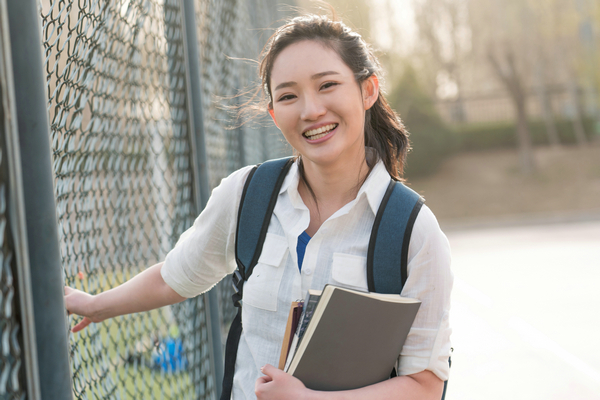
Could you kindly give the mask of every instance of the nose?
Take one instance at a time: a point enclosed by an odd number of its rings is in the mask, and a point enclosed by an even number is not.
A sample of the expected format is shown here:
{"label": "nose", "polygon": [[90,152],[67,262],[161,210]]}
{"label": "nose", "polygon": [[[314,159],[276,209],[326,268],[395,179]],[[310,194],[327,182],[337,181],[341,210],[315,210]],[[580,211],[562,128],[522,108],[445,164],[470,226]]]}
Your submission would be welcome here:
{"label": "nose", "polygon": [[327,111],[326,107],[319,101],[318,96],[305,96],[304,99],[303,106],[301,114],[301,119],[308,121],[314,121],[325,114]]}

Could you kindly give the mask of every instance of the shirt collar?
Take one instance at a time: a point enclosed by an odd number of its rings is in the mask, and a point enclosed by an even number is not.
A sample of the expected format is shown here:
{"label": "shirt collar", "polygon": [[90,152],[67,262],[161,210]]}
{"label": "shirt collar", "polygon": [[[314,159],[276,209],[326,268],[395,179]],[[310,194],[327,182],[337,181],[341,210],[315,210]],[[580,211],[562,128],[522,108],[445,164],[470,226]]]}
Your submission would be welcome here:
{"label": "shirt collar", "polygon": [[298,160],[296,159],[290,168],[282,184],[280,189],[279,194],[282,194],[292,186],[296,188],[296,192],[299,180]]}
{"label": "shirt collar", "polygon": [[[372,160],[376,162],[369,175],[359,190],[356,200],[359,200],[365,196],[374,215],[376,215],[380,204],[384,196],[391,179],[382,160],[378,158],[373,149],[367,147],[367,156]],[[292,165],[280,189],[279,194],[283,194],[287,190],[294,207],[303,209],[306,208],[298,192],[298,185],[300,176],[297,159]]]}
{"label": "shirt collar", "polygon": [[374,215],[376,215],[380,204],[384,196],[391,179],[390,175],[388,173],[382,160],[378,160],[360,189],[357,195],[357,200],[364,196],[365,196]]}
{"label": "shirt collar", "polygon": [[287,191],[291,202],[294,208],[301,209],[308,209],[303,202],[298,191],[298,186],[300,177],[298,165],[298,160],[295,160],[291,166],[289,171],[283,182],[279,192],[280,195]]}

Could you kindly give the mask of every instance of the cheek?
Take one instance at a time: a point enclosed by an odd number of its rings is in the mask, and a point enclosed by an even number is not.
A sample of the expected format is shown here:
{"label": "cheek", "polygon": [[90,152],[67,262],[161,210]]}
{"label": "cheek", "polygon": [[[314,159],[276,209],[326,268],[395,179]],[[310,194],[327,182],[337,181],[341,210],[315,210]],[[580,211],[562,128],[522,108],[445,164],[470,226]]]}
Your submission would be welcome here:
{"label": "cheek", "polygon": [[293,110],[289,107],[281,109],[275,109],[273,113],[278,125],[280,129],[285,134],[288,130],[294,126],[294,115]]}
{"label": "cheek", "polygon": [[348,90],[344,93],[341,94],[341,97],[346,100],[341,102],[340,101],[336,102],[336,105],[344,114],[352,116],[352,119],[357,119],[364,116],[365,109],[362,95],[360,91],[352,89],[353,90]]}

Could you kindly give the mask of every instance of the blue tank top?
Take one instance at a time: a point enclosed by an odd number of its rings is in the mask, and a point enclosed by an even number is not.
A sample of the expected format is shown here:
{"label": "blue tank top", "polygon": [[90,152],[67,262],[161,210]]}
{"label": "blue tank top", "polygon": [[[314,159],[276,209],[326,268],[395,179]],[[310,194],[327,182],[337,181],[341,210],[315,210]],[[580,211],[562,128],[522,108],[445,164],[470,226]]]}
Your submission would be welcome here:
{"label": "blue tank top", "polygon": [[300,271],[301,271],[303,260],[305,253],[306,247],[311,238],[305,231],[299,235],[297,243],[297,250],[298,266]]}

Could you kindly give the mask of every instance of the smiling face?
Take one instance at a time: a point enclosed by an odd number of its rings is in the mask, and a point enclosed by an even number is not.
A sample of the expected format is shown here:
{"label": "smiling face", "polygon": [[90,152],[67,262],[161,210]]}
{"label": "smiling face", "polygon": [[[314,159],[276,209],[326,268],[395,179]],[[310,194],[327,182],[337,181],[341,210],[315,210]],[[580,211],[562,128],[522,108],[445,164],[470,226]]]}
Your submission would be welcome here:
{"label": "smiling face", "polygon": [[287,46],[275,59],[271,73],[272,107],[269,111],[275,122],[291,146],[301,154],[306,167],[317,166],[325,167],[333,165],[343,166],[359,164],[365,160],[364,137],[365,110],[369,109],[378,97],[378,79],[373,75],[360,85],[356,81],[353,73],[334,50],[316,41],[305,40]]}

